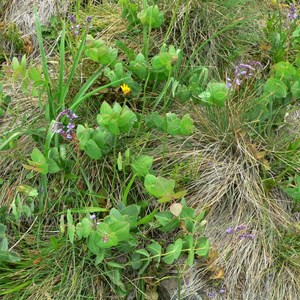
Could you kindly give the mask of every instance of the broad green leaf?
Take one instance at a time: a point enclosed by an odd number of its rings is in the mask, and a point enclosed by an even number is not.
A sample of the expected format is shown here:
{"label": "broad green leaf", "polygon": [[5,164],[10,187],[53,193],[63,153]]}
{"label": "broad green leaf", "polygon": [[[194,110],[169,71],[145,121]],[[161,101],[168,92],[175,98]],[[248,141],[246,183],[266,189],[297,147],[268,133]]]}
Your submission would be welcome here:
{"label": "broad green leaf", "polygon": [[207,87],[207,90],[210,94],[211,99],[213,103],[214,104],[220,107],[224,106],[225,101],[227,98],[228,92],[229,90],[224,82],[219,83],[211,82],[210,82]]}
{"label": "broad green leaf", "polygon": [[90,139],[86,144],[85,147],[85,151],[87,155],[93,159],[97,160],[101,158],[102,157],[102,153],[101,151],[94,140]]}
{"label": "broad green leaf", "polygon": [[[147,249],[152,255],[157,262],[158,263],[160,262],[161,257],[162,249],[161,245],[157,242],[154,242],[152,243],[146,247]],[[158,266],[158,264],[156,265]]]}
{"label": "broad green leaf", "polygon": [[179,228],[180,224],[181,224],[179,219],[177,218],[173,218],[169,223],[160,228],[161,231],[164,232],[170,232],[174,230]]}
{"label": "broad green leaf", "polygon": [[177,239],[175,243],[168,246],[166,250],[165,256],[163,257],[163,261],[167,264],[173,264],[174,260],[175,260],[180,256],[183,244],[183,243],[182,239]]}
{"label": "broad green leaf", "polygon": [[134,158],[131,164],[131,166],[133,173],[139,177],[145,177],[149,172],[152,166],[153,162],[153,157],[147,155],[143,155],[136,158]]}
{"label": "broad green leaf", "polygon": [[133,126],[137,121],[137,117],[133,111],[131,110],[125,105],[122,109],[119,116],[118,125],[122,132],[127,133],[128,133]]}
{"label": "broad green leaf", "polygon": [[129,234],[130,226],[129,222],[119,221],[120,222],[116,222],[109,225],[111,232],[113,232],[116,237],[117,237],[118,241],[125,241],[129,239],[130,237],[130,232]]}
{"label": "broad green leaf", "polygon": [[81,225],[82,229],[81,227],[82,233],[81,231],[82,237],[87,238],[90,234],[92,231],[92,224],[90,220],[91,219],[85,218],[84,217],[81,221]]}
{"label": "broad green leaf", "polygon": [[275,98],[285,98],[287,95],[287,88],[283,82],[279,79],[275,78],[269,78],[266,82],[264,86],[264,92],[269,96],[271,96]]}
{"label": "broad green leaf", "polygon": [[108,114],[108,115],[112,113],[113,110],[112,109],[110,105],[105,101],[104,101],[101,106],[100,109],[100,113],[101,115]]}
{"label": "broad green leaf", "polygon": [[117,245],[119,241],[117,237],[115,235],[110,228],[108,224],[102,222],[97,226],[98,230],[96,232],[92,231],[89,237],[89,242],[93,245],[97,246],[98,250],[100,248],[106,249],[104,248],[110,248]]}
{"label": "broad green leaf", "polygon": [[145,9],[142,10],[138,15],[138,17],[143,25],[146,26],[151,26],[151,28],[157,28],[161,26],[164,22],[164,13],[160,11],[157,5],[153,5],[155,6],[150,6]]}
{"label": "broad green leaf", "polygon": [[180,218],[182,219],[189,218],[193,219],[195,216],[195,211],[194,209],[190,207],[184,206],[182,209],[182,210],[180,214]]}
{"label": "broad green leaf", "polygon": [[288,62],[282,62],[284,61],[280,62],[275,65],[276,77],[280,79],[284,78],[289,80],[293,78],[296,74],[297,72],[293,65],[292,65]]}
{"label": "broad green leaf", "polygon": [[180,122],[180,134],[185,136],[187,135],[191,135],[193,133],[194,129],[193,121],[190,116],[189,114],[185,114]]}
{"label": "broad green leaf", "polygon": [[90,139],[90,135],[89,130],[84,127],[84,126],[80,124],[77,126],[76,135],[76,136],[79,141],[80,150],[84,150],[85,147],[87,143]]}
{"label": "broad green leaf", "polygon": [[155,217],[159,223],[163,226],[167,225],[171,220],[172,222],[173,216],[173,214],[169,211],[165,212],[160,212],[155,215]]}
{"label": "broad green leaf", "polygon": [[200,237],[197,242],[195,252],[198,256],[203,257],[207,256],[209,252],[210,246],[210,245],[209,241],[207,237]]}
{"label": "broad green leaf", "polygon": [[137,227],[139,225],[143,225],[147,224],[151,222],[155,216],[157,212],[157,209],[153,210],[149,215],[147,215],[139,220],[137,223]]}
{"label": "broad green leaf", "polygon": [[291,91],[292,95],[296,98],[300,98],[300,82],[298,81],[296,81],[291,87]]}
{"label": "broad green leaf", "polygon": [[139,249],[134,251],[136,252],[134,253],[137,253],[147,257],[151,256],[150,255],[148,251],[144,249]]}
{"label": "broad green leaf", "polygon": [[144,184],[146,189],[149,194],[158,198],[163,196],[170,195],[174,194],[175,182],[174,180],[170,179],[169,180],[163,177],[155,177],[154,175],[148,174],[147,174],[145,178]]}
{"label": "broad green leaf", "polygon": [[165,122],[163,117],[158,114],[160,113],[157,112],[153,112],[155,113],[148,114],[145,119],[146,123],[149,128],[154,128],[162,131],[164,128],[164,122]]}
{"label": "broad green leaf", "polygon": [[176,91],[176,95],[181,103],[185,103],[186,102],[191,98],[192,94],[190,90],[187,86],[183,84],[179,84]]}
{"label": "broad green leaf", "polygon": [[34,148],[31,154],[31,157],[32,161],[39,163],[44,163],[46,162],[46,158],[44,156],[40,151],[38,148]]}
{"label": "broad green leaf", "polygon": [[50,158],[46,158],[46,162],[48,166],[48,171],[51,175],[52,174],[59,172],[60,170],[59,166],[57,164],[54,160]]}
{"label": "broad green leaf", "polygon": [[147,63],[143,54],[141,53],[139,53],[134,60],[130,62],[129,68],[133,73],[135,75],[140,79],[145,80],[148,74],[148,68]]}
{"label": "broad green leaf", "polygon": [[166,114],[167,120],[167,132],[171,135],[176,135],[180,134],[180,119],[175,115],[177,114],[172,113],[168,113]]}
{"label": "broad green leaf", "polygon": [[184,237],[184,249],[185,249],[189,250],[188,259],[187,257],[187,262],[189,267],[192,267],[194,262],[194,254],[195,256],[194,249],[194,240],[193,236],[189,235],[188,235]]}

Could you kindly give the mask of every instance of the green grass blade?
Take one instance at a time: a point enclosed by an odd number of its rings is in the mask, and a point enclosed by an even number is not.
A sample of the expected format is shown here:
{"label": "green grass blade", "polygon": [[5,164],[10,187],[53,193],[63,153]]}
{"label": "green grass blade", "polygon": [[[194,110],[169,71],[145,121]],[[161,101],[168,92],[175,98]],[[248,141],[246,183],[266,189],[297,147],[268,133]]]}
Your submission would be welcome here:
{"label": "green grass blade", "polygon": [[81,88],[74,98],[74,102],[75,102],[79,99],[83,97],[83,96],[92,85],[98,78],[102,72],[102,71],[104,67],[102,66],[90,77],[89,78]]}
{"label": "green grass blade", "polygon": [[75,101],[73,101],[72,105],[70,107],[71,110],[74,111],[79,107],[82,102],[90,97],[103,90],[115,84],[120,83],[120,84],[126,79],[130,77],[126,77],[115,81],[105,85],[93,90],[92,91],[81,98],[79,98]]}
{"label": "green grass blade", "polygon": [[65,98],[68,93],[70,85],[72,81],[76,70],[79,64],[79,62],[82,56],[82,54],[84,50],[86,39],[86,31],[85,33],[84,31],[82,40],[81,42],[77,53],[75,57],[71,71],[68,77],[68,79],[62,92],[61,96],[62,102],[65,102]]}

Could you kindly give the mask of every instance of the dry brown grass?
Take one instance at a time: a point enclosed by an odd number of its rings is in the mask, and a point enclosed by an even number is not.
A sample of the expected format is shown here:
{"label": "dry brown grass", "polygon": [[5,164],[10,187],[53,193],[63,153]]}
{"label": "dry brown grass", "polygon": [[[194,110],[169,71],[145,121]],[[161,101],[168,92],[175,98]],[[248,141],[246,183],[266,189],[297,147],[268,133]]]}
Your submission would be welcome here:
{"label": "dry brown grass", "polygon": [[15,23],[18,27],[20,31],[24,34],[23,38],[27,37],[31,37],[34,41],[36,46],[35,32],[35,28],[34,7],[37,6],[38,15],[40,20],[43,25],[47,25],[49,23],[51,16],[60,14],[64,14],[67,12],[70,2],[65,0],[49,0],[45,1],[29,0],[21,0],[23,1],[16,0],[12,0],[5,10],[4,19],[5,23]]}
{"label": "dry brown grass", "polygon": [[[288,262],[278,258],[277,247],[281,240],[283,231],[292,230],[299,232],[296,221],[299,217],[297,213],[292,212],[293,202],[282,192],[278,188],[273,188],[270,193],[265,190],[262,174],[262,161],[255,158],[248,134],[241,135],[236,133],[244,130],[236,126],[241,123],[238,119],[239,113],[236,109],[235,121],[230,120],[222,133],[224,127],[218,126],[218,114],[224,119],[224,110],[216,115],[214,122],[208,118],[207,111],[196,107],[193,117],[196,122],[196,130],[193,136],[182,142],[177,139],[169,140],[167,146],[167,168],[180,165],[179,175],[189,181],[185,186],[188,191],[186,198],[188,203],[199,210],[206,209],[208,222],[205,233],[209,238],[213,246],[218,252],[218,256],[205,268],[194,267],[191,278],[186,282],[186,295],[191,295],[197,290],[217,292],[222,285],[226,290],[226,294],[222,299],[260,300],[299,299],[300,295],[300,276],[299,269]],[[247,225],[245,232],[253,234],[255,239],[238,239],[239,233],[227,234],[226,229],[230,227],[234,228],[242,224]],[[224,278],[218,279],[212,279],[220,269],[224,270]],[[162,146],[155,149],[155,154],[164,152]],[[219,299],[217,295],[214,299]]]}

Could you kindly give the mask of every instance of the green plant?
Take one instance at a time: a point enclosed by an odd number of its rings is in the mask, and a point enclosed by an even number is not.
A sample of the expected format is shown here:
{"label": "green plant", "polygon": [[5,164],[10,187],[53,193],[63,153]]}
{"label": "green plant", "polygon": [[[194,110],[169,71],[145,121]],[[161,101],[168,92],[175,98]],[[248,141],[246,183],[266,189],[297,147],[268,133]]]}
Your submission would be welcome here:
{"label": "green plant", "polygon": [[13,263],[20,261],[20,259],[19,255],[15,252],[9,250],[8,245],[8,240],[6,236],[6,227],[5,225],[0,223],[0,267],[4,262]]}
{"label": "green plant", "polygon": [[[187,259],[186,266],[193,266],[195,255],[202,257],[207,255],[210,247],[207,238],[202,236],[204,223],[203,221],[204,213],[196,214],[194,209],[187,207],[183,200],[183,204],[177,203],[178,208],[174,209],[175,204],[171,204],[170,211],[160,212],[155,211],[141,218],[141,207],[135,204],[126,206],[120,204],[118,209],[112,208],[109,214],[101,222],[97,222],[97,215],[89,215],[83,218],[75,226],[72,213],[68,210],[67,217],[68,235],[71,242],[76,244],[80,241],[84,242],[95,258],[95,264],[97,265],[101,263],[106,271],[111,271],[106,274],[112,281],[119,293],[128,293],[122,279],[122,273],[125,266],[137,271],[140,275],[144,273],[151,263],[157,268],[161,267],[162,262],[168,265],[172,265],[179,257],[186,255]],[[161,244],[144,235],[143,230],[155,232],[160,231],[167,233],[177,231],[182,223],[183,228],[183,232],[178,232],[175,241],[167,246],[165,243]],[[125,256],[126,263],[121,264],[114,259],[121,255]]]}

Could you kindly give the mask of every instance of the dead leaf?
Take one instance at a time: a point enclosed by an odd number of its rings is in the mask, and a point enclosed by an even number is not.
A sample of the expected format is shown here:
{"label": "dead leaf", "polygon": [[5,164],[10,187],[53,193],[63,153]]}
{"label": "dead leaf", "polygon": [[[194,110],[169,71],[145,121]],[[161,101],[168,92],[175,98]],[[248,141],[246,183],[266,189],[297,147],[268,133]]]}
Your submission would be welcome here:
{"label": "dead leaf", "polygon": [[183,206],[181,203],[174,203],[170,206],[170,210],[173,215],[177,217],[179,216],[182,210]]}
{"label": "dead leaf", "polygon": [[221,279],[224,279],[225,271],[224,273],[224,268],[222,267],[218,269],[217,269],[214,274],[209,278],[215,280]]}

